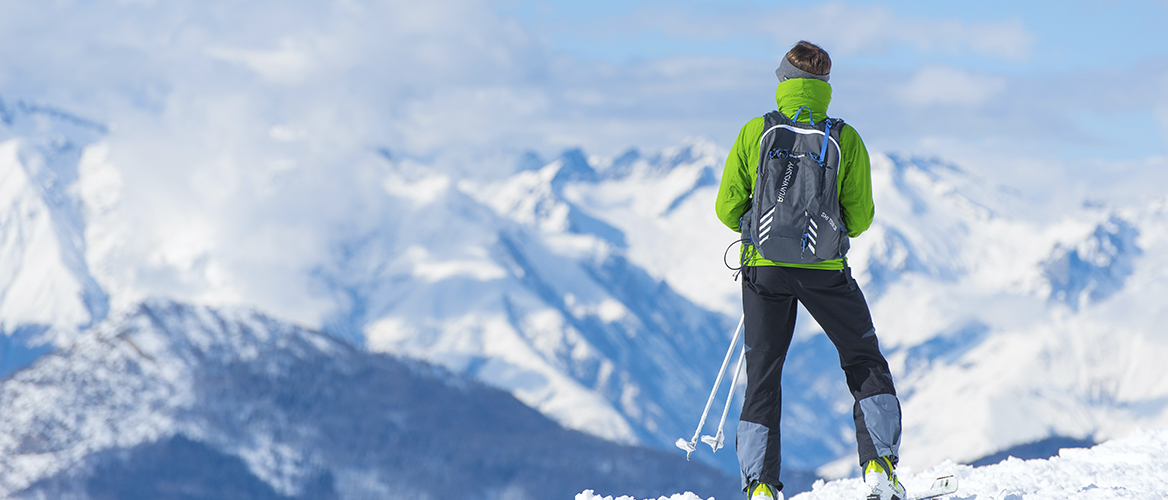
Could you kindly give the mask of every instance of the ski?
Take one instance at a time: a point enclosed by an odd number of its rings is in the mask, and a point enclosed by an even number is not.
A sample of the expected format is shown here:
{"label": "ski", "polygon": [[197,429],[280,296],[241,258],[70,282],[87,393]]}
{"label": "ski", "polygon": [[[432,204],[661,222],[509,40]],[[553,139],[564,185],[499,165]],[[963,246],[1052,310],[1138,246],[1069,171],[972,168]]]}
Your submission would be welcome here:
{"label": "ski", "polygon": [[908,500],[932,500],[951,495],[956,493],[958,488],[958,481],[955,475],[947,475],[936,478],[930,488],[923,492],[908,495]]}

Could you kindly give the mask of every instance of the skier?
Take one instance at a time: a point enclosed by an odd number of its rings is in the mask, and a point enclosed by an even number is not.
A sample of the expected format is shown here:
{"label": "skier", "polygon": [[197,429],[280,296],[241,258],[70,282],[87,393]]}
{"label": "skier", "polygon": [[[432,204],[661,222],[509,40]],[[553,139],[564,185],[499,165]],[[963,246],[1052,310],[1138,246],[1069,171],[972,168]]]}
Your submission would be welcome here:
{"label": "skier", "polygon": [[[870,226],[874,215],[869,157],[860,136],[851,126],[824,121],[831,96],[829,55],[822,48],[802,40],[788,52],[775,72],[779,80],[776,95],[778,113],[753,119],[742,128],[726,161],[716,202],[716,214],[722,222],[735,231],[743,231],[742,295],[745,333],[747,386],[736,439],[743,488],[750,500],[781,499],[780,462],[781,370],[793,336],[798,302],[804,305],[836,346],[848,386],[855,400],[854,413],[860,465],[872,500],[907,499],[896,475],[901,429],[900,407],[888,365],[881,354],[867,302],[852,276],[845,257],[848,237],[857,237]],[[827,158],[833,154],[839,165],[828,165],[827,172],[834,174],[842,232],[839,254],[814,263],[767,260],[760,255],[744,226],[749,223],[759,167],[768,160],[759,141],[764,141],[774,120],[787,120],[787,129],[801,128],[804,137],[825,129],[794,125],[791,120],[809,124],[816,118],[827,127],[822,141],[832,141],[834,151],[818,155]],[[809,230],[803,234],[803,250],[798,249],[799,239],[792,239],[795,248],[784,250],[806,255],[808,236],[816,236],[817,219],[827,233],[826,214],[821,220],[810,213]],[[790,166],[783,186],[775,191],[781,204],[790,183],[791,190],[804,184],[790,182],[791,177],[807,174]],[[792,156],[790,150],[772,149],[768,157]],[[767,182],[779,182],[783,175],[770,175]],[[766,219],[762,225],[769,227],[773,219]]]}

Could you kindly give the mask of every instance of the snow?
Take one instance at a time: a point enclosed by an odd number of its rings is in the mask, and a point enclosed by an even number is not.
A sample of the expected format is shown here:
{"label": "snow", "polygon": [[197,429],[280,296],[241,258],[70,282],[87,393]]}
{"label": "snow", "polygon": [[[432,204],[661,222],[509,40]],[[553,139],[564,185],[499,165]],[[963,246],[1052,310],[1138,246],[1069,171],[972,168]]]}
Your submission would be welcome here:
{"label": "snow", "polygon": [[[1012,457],[995,465],[972,467],[947,461],[917,473],[903,466],[897,474],[910,494],[928,489],[934,478],[951,474],[959,480],[959,491],[949,498],[956,500],[1060,500],[1069,498],[1097,500],[1164,499],[1168,489],[1168,429],[1136,430],[1125,438],[1106,442],[1088,449],[1062,449],[1057,456],[1046,459],[1022,460]],[[811,491],[791,496],[790,500],[831,500],[864,498],[866,492],[861,478],[816,482]],[[636,500],[628,496],[598,496],[590,489],[576,495],[576,500]],[[686,492],[651,500],[702,500],[696,494]]]}
{"label": "snow", "polygon": [[45,160],[26,150],[33,149],[18,139],[0,142],[0,204],[3,208],[0,224],[0,317],[6,335],[21,324],[39,324],[74,327],[94,321],[101,312],[90,310],[83,298],[91,281],[79,254],[85,250],[77,244],[83,228],[68,224],[68,217],[58,213],[70,209],[66,204],[53,205],[54,195],[61,195],[64,186],[53,186],[49,167],[41,165]]}
{"label": "snow", "polygon": [[[726,152],[706,140],[690,140],[682,147],[662,151],[657,155],[634,160],[623,176],[615,172],[595,183],[576,183],[565,186],[563,198],[580,206],[588,213],[621,230],[628,241],[628,257],[652,275],[663,280],[700,306],[736,317],[741,309],[737,283],[729,278],[733,273],[720,263],[728,247],[737,241],[737,235],[726,228],[712,213],[713,201]],[[733,266],[736,250],[730,249],[729,258]]]}
{"label": "snow", "polygon": [[[392,199],[394,209],[384,217],[397,223],[375,227],[346,244],[341,265],[328,265],[322,273],[334,281],[329,287],[347,300],[342,317],[354,339],[374,351],[421,358],[504,389],[564,425],[622,443],[646,443],[665,449],[681,434],[692,432],[692,414],[670,410],[685,407],[693,395],[707,392],[719,351],[724,350],[729,329],[721,316],[697,306],[672,290],[670,281],[629,261],[624,233],[571,201],[566,191],[574,186],[586,186],[600,175],[580,152],[568,151],[559,158],[488,183],[466,177],[420,205],[417,198]],[[429,176],[414,160],[389,160],[388,177],[418,183]],[[691,155],[688,149],[675,154]]]}
{"label": "snow", "polygon": [[[636,500],[632,497],[628,496],[622,496],[614,498],[613,496],[601,496],[597,495],[591,490],[587,490],[575,496],[575,500]],[[686,493],[676,494],[666,497],[662,496],[651,500],[705,500],[691,492],[684,492]]]}

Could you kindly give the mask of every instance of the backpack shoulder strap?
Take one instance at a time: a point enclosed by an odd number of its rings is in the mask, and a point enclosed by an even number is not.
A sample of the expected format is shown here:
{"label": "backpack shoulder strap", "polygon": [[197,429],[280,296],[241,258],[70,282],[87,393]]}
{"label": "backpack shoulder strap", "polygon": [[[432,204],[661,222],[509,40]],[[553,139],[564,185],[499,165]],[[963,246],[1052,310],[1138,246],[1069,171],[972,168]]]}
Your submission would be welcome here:
{"label": "backpack shoulder strap", "polygon": [[818,156],[814,156],[815,159],[821,166],[825,165],[828,146],[829,142],[833,139],[833,132],[838,145],[839,137],[845,122],[841,119],[826,118],[822,121],[825,123],[823,133],[824,135],[821,150]]}
{"label": "backpack shoulder strap", "polygon": [[824,124],[823,139],[820,154],[814,158],[821,166],[824,166],[826,161],[826,156],[828,145],[831,141],[831,130],[834,123],[832,119],[828,118],[823,120]]}

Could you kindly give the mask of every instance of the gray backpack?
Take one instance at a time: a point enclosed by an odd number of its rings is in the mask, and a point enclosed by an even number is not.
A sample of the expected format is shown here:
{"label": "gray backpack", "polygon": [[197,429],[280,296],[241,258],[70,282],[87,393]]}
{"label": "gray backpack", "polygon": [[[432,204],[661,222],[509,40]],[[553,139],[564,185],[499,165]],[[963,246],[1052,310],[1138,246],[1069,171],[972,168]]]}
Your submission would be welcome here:
{"label": "gray backpack", "polygon": [[751,244],[764,259],[783,263],[808,264],[842,258],[850,247],[847,231],[842,220],[837,188],[837,178],[841,157],[839,137],[844,121],[836,119],[825,119],[818,123],[804,124],[796,121],[804,106],[790,119],[776,110],[765,115],[764,131],[760,140],[760,157],[751,207],[742,219],[740,228],[744,243]]}

